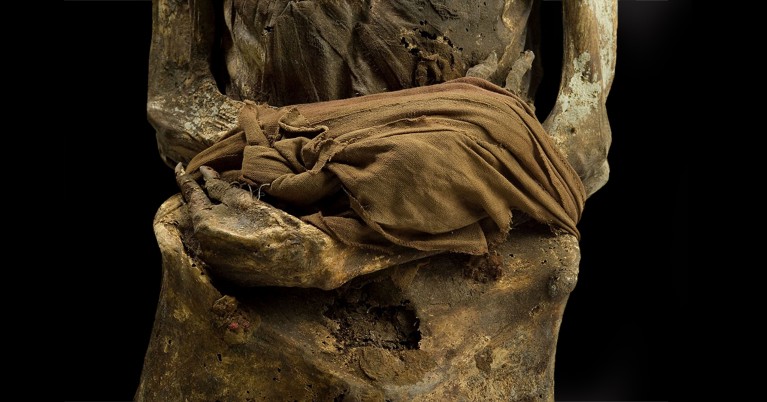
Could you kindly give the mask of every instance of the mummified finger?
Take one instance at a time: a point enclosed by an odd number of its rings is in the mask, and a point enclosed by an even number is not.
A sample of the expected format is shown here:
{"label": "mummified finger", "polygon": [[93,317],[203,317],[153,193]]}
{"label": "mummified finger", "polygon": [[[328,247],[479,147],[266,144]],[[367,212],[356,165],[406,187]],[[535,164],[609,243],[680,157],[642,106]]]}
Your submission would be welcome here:
{"label": "mummified finger", "polygon": [[242,209],[246,209],[259,203],[256,198],[251,192],[241,188],[221,179],[219,174],[213,169],[207,166],[201,166],[199,169],[204,179],[207,192],[210,199],[220,202],[232,208]]}
{"label": "mummified finger", "polygon": [[210,200],[203,190],[190,174],[186,174],[182,164],[178,163],[175,169],[176,177],[176,181],[181,191],[183,198],[188,204],[190,209],[193,213],[202,209],[208,208],[212,205]]}

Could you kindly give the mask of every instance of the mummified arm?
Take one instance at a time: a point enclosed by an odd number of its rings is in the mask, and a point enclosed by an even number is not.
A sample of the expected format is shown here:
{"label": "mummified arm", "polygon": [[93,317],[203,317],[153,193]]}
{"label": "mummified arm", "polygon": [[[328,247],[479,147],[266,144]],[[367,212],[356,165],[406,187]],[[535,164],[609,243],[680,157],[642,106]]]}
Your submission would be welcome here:
{"label": "mummified arm", "polygon": [[187,203],[192,219],[195,237],[199,244],[201,256],[208,265],[213,274],[243,286],[266,285],[333,289],[358,276],[388,267],[433,255],[438,253],[402,248],[391,254],[370,251],[340,243],[315,227],[261,201],[250,192],[220,180],[217,173],[211,169],[203,166],[200,170],[205,180],[204,186],[206,191],[190,176],[186,175],[180,165],[176,169],[178,184]]}
{"label": "mummified arm", "polygon": [[210,0],[154,0],[153,5],[153,30],[150,54],[148,99],[147,108],[149,121],[156,128],[158,145],[161,157],[171,167],[180,162],[187,162],[198,153],[218,140],[236,124],[239,111],[243,104],[224,95],[219,91],[210,69],[210,60],[215,39],[214,2]]}
{"label": "mummified arm", "polygon": [[593,194],[607,182],[609,175],[607,155],[611,142],[611,132],[605,104],[614,76],[616,52],[617,0],[575,0],[562,2],[564,18],[564,47],[563,68],[558,96],[555,106],[543,125],[549,134],[554,138],[554,142],[583,180],[588,195]]}

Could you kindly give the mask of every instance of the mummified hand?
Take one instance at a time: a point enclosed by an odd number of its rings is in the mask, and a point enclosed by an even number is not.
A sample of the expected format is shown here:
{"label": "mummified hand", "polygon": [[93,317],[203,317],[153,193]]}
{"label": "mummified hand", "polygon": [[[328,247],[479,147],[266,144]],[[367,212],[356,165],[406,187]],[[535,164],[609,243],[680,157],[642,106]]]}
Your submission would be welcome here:
{"label": "mummified hand", "polygon": [[216,276],[222,277],[242,286],[278,286],[336,288],[354,277],[437,253],[416,250],[401,250],[391,255],[348,246],[337,241],[318,229],[260,200],[249,191],[240,188],[220,179],[218,173],[212,169],[204,166],[200,168],[204,181],[204,190],[179,164],[176,168],[177,182],[191,214],[195,237],[199,243],[201,256]]}

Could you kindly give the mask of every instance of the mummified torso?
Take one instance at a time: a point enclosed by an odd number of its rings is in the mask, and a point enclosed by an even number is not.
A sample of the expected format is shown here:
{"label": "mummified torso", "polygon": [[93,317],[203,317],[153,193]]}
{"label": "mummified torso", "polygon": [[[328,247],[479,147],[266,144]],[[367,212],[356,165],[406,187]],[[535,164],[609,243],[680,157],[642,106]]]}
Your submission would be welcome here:
{"label": "mummified torso", "polygon": [[[464,76],[468,69],[490,58],[497,57],[498,67],[487,79],[502,86],[511,67],[525,49],[537,50],[534,44],[536,23],[530,21],[532,1],[507,2],[500,0],[470,1],[457,0],[377,1],[363,1],[225,0],[219,22],[227,28],[218,30],[221,49],[217,79],[221,88],[233,99],[250,99],[276,106],[345,98],[443,82]],[[536,68],[523,91],[531,95],[537,83]]]}

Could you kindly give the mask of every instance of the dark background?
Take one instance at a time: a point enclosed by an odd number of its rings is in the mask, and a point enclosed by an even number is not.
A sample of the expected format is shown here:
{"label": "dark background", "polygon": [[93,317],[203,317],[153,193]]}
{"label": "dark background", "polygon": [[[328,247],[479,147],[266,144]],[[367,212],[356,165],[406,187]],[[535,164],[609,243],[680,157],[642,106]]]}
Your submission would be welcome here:
{"label": "dark background", "polygon": [[[582,257],[578,286],[570,298],[560,333],[556,362],[556,400],[666,400],[684,397],[682,357],[687,301],[687,155],[681,144],[688,133],[675,109],[688,98],[688,66],[691,2],[621,0],[619,6],[617,72],[607,106],[613,130],[610,183],[589,199],[580,225]],[[68,181],[64,197],[70,201],[65,219],[73,227],[85,227],[94,235],[84,238],[73,236],[63,239],[80,265],[68,272],[67,299],[72,316],[65,349],[64,398],[130,400],[135,392],[153,321],[161,277],[161,260],[152,229],[152,216],[162,202],[176,192],[172,171],[161,163],[145,112],[148,56],[151,33],[151,2],[64,2],[64,111],[69,118],[60,136],[66,136],[67,170],[97,176],[86,185],[77,180]],[[558,88],[561,47],[561,2],[543,1],[544,65],[548,72],[538,95],[538,110],[549,111]]]}

